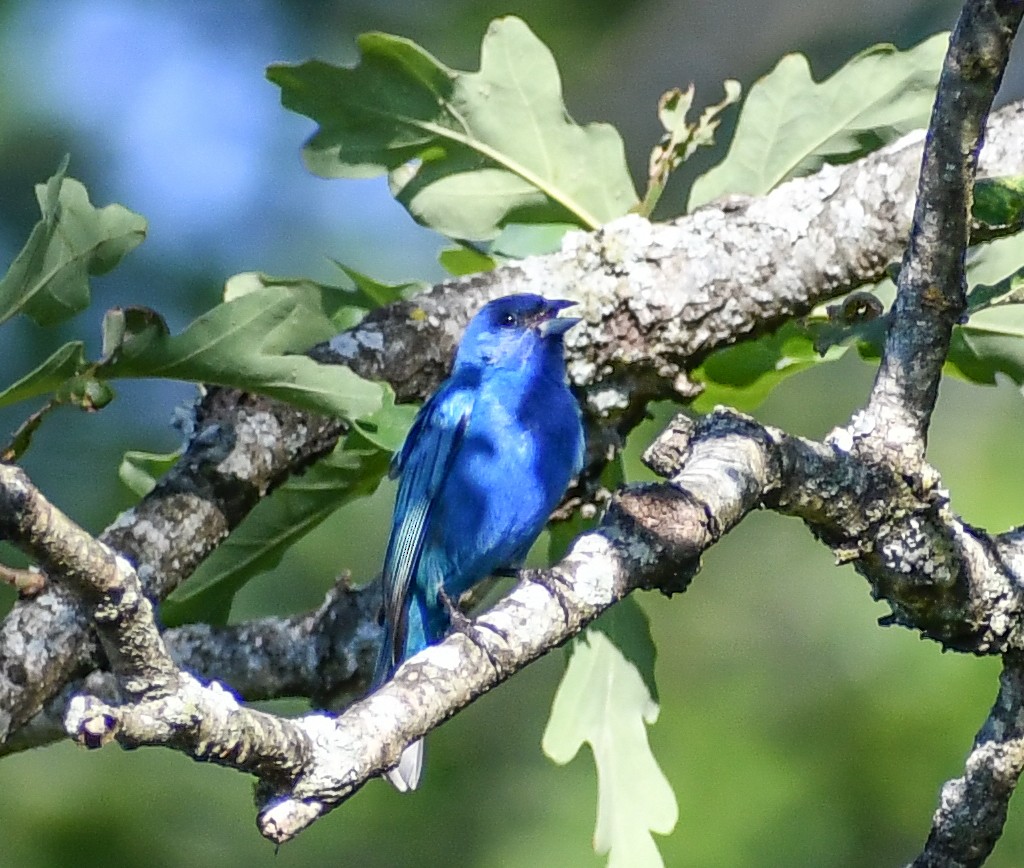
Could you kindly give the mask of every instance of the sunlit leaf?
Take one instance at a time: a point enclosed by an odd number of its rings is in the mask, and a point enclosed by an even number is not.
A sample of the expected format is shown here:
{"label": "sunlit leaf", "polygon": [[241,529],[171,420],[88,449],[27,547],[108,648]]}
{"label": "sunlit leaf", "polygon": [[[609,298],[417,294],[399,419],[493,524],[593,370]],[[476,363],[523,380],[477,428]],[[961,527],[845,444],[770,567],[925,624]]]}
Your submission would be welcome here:
{"label": "sunlit leaf", "polygon": [[446,248],[441,251],[438,258],[440,263],[449,274],[456,277],[493,270],[496,264],[494,258],[485,253],[469,247],[461,246],[460,247]]}
{"label": "sunlit leaf", "polygon": [[501,232],[491,245],[491,252],[495,255],[511,259],[521,259],[528,256],[543,255],[558,251],[561,247],[566,232],[578,228],[570,224],[560,223],[544,223],[532,224],[510,223],[503,228]]}
{"label": "sunlit leaf", "polygon": [[152,453],[141,451],[129,450],[123,455],[118,471],[119,477],[125,486],[140,498],[148,494],[155,486],[158,479],[177,461],[181,454],[180,450],[169,453]]}
{"label": "sunlit leaf", "polygon": [[44,185],[37,185],[36,192],[42,217],[33,229],[27,242],[0,282],[0,324],[20,311],[41,325],[53,325],[68,319],[88,306],[90,297],[88,277],[108,272],[146,236],[146,222],[142,217],[117,204],[96,209],[90,202],[85,187],[78,181],[64,176],[67,165],[66,159],[55,175]]}
{"label": "sunlit leaf", "polygon": [[346,294],[326,291],[320,286],[298,281],[295,285],[276,284],[252,289],[204,313],[176,336],[156,326],[153,319],[141,316],[118,324],[121,344],[111,346],[112,356],[96,369],[99,377],[156,377],[232,386],[265,394],[311,409],[351,419],[369,416],[382,407],[383,386],[363,379],[343,366],[319,364],[302,353],[337,332],[334,320]]}
{"label": "sunlit leaf", "polygon": [[598,808],[594,842],[596,852],[609,854],[609,865],[636,868],[664,865],[651,833],[668,834],[675,826],[679,811],[670,785],[651,752],[645,726],[655,722],[659,711],[653,677],[655,650],[646,617],[633,598],[626,598],[574,641],[570,662],[557,693],[543,739],[543,749],[551,759],[563,765],[571,760],[585,742],[591,744],[598,773]]}
{"label": "sunlit leaf", "polygon": [[807,59],[798,53],[785,56],[774,70],[753,85],[743,105],[730,150],[724,160],[694,183],[688,206],[690,210],[726,194],[762,195],[789,178],[813,172],[824,163],[844,163],[854,160],[909,131],[927,125],[949,36],[943,32],[904,52],[891,45],[875,45],[856,56],[832,76],[819,83],[812,79]]}
{"label": "sunlit leaf", "polygon": [[627,212],[638,201],[626,167],[623,144],[615,129],[605,124],[576,125],[568,116],[562,98],[560,78],[551,53],[520,19],[509,17],[493,20],[483,40],[479,72],[460,72],[448,68],[410,40],[381,33],[364,34],[357,39],[362,59],[355,68],[342,68],[319,61],[268,67],[268,79],[281,87],[283,105],[316,121],[320,126],[303,150],[309,168],[324,177],[364,177],[387,173],[394,193],[417,220],[453,238],[480,240],[495,237],[506,222],[568,222],[591,229]]}
{"label": "sunlit leaf", "polygon": [[[259,272],[244,272],[232,276],[225,283],[223,299],[227,303],[255,291],[276,287],[300,292],[311,298],[318,299],[312,310],[319,326],[324,324],[319,315],[324,316],[335,332],[352,328],[362,319],[365,309],[377,306],[381,303],[365,295],[359,287],[352,289],[322,283],[305,278],[278,277]],[[303,321],[299,328],[305,330],[310,323]],[[349,270],[339,264],[340,268],[348,274]]]}
{"label": "sunlit leaf", "polygon": [[80,373],[86,366],[84,355],[84,344],[80,341],[73,341],[62,346],[36,368],[0,392],[0,407],[57,390],[64,382]]}

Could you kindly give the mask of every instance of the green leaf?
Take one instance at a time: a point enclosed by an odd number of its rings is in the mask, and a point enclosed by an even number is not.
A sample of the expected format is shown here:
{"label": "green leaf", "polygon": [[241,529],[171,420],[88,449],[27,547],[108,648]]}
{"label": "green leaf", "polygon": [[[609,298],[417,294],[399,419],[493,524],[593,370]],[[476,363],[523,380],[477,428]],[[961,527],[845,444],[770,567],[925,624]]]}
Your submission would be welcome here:
{"label": "green leaf", "polygon": [[449,274],[456,277],[489,271],[495,267],[495,258],[470,247],[460,246],[441,250],[439,257],[439,261]]}
{"label": "green leaf", "polygon": [[318,299],[313,310],[318,326],[324,324],[319,318],[321,313],[330,323],[330,327],[336,332],[352,328],[360,322],[366,309],[378,306],[378,302],[367,297],[359,288],[353,289],[320,283],[306,278],[277,277],[258,272],[242,272],[226,280],[223,299],[227,303],[257,290],[276,287],[299,292]]}
{"label": "green leaf", "polygon": [[267,77],[281,88],[283,105],[316,121],[320,127],[303,149],[308,168],[325,177],[365,177],[386,173],[396,196],[417,220],[453,238],[492,239],[506,222],[568,222],[591,229],[628,211],[637,200],[626,166],[622,141],[614,128],[603,124],[576,125],[569,117],[563,102],[559,75],[551,53],[518,17],[493,20],[483,40],[479,73],[450,70],[410,40],[381,33],[364,34],[357,39],[362,61],[354,68],[342,68],[319,61],[268,67]]}
{"label": "green leaf", "polygon": [[1020,236],[1009,236],[969,248],[967,252],[966,271],[966,278],[969,287],[985,284],[996,284],[1024,267],[1024,245]]}
{"label": "green leaf", "polygon": [[0,407],[58,390],[69,379],[76,376],[85,369],[84,344],[80,341],[73,341],[62,346],[36,368],[8,387],[0,393]]}
{"label": "green leaf", "polygon": [[169,626],[198,621],[222,622],[227,619],[234,596],[253,577],[276,566],[289,548],[346,502],[369,495],[375,490],[388,469],[389,453],[371,446],[356,433],[346,438],[331,455],[317,463],[301,476],[293,476],[277,491],[258,505],[240,526],[201,565],[194,575],[161,605],[161,618]]}
{"label": "green leaf", "polygon": [[[363,379],[343,366],[319,364],[301,353],[335,334],[338,309],[344,306],[348,294],[303,281],[254,287],[200,316],[178,335],[169,335],[156,314],[139,316],[104,326],[109,358],[96,368],[97,377],[156,377],[232,386],[265,394],[311,409],[350,419],[368,417],[382,408],[383,386]],[[107,316],[120,317],[116,311]]]}
{"label": "green leaf", "polygon": [[131,450],[125,452],[118,469],[119,478],[125,486],[140,498],[146,496],[155,487],[157,480],[172,467],[181,455],[181,450],[162,454]]}
{"label": "green leaf", "polygon": [[544,223],[532,224],[510,223],[504,227],[491,246],[491,252],[498,256],[513,259],[522,259],[529,256],[544,255],[560,250],[565,235],[568,231],[578,228],[570,224],[560,223]]}
{"label": "green leaf", "polygon": [[558,764],[569,763],[585,741],[591,745],[598,771],[598,813],[594,839],[595,851],[609,854],[609,865],[639,868],[663,865],[651,833],[668,834],[674,827],[679,813],[671,786],[650,751],[645,725],[655,723],[659,712],[653,678],[655,650],[644,613],[634,599],[628,597],[591,626],[573,643],[572,658],[557,692],[542,742],[545,753]]}
{"label": "green leaf", "polygon": [[366,309],[372,309],[396,302],[406,297],[410,290],[426,289],[425,283],[417,282],[410,282],[399,284],[386,284],[372,278],[335,260],[331,260],[349,279],[353,284],[355,288],[352,293],[356,303]]}
{"label": "green leaf", "polygon": [[985,312],[979,318],[979,322],[956,327],[953,332],[950,349],[947,359],[946,370],[975,383],[991,385],[996,384],[996,374],[1003,374],[1019,386],[1024,386],[1024,310],[1018,307],[1004,307]]}
{"label": "green leaf", "polygon": [[88,369],[83,375],[72,378],[64,383],[58,390],[55,396],[56,401],[60,403],[72,404],[88,412],[100,410],[109,404],[116,397],[113,389],[107,382],[94,376]]}
{"label": "green leaf", "polygon": [[693,401],[692,408],[699,413],[710,412],[716,405],[723,404],[747,411],[755,409],[779,383],[790,376],[820,363],[833,361],[841,357],[846,350],[840,346],[830,346],[823,356],[819,351],[812,333],[795,321],[790,321],[773,333],[754,340],[745,341],[713,353],[693,373],[695,379],[703,385],[703,393]]}
{"label": "green leaf", "polygon": [[725,194],[762,195],[789,178],[812,173],[824,163],[847,163],[928,122],[944,54],[948,45],[948,33],[940,33],[904,52],[891,45],[876,45],[859,54],[821,84],[812,80],[807,59],[798,53],[785,56],[773,71],[753,85],[743,106],[730,150],[722,162],[696,181],[690,194],[689,211]]}
{"label": "green leaf", "polygon": [[1024,227],[1024,176],[1012,176],[1014,177],[986,178],[977,180],[975,184],[972,208],[972,215],[975,220],[991,230],[1005,231],[1011,229],[1018,231]]}
{"label": "green leaf", "polygon": [[969,322],[954,328],[946,368],[947,372],[981,384],[995,384],[997,374],[1004,374],[1019,386],[1024,385],[1024,307],[1018,304],[1024,280],[1024,246],[1019,235],[994,241],[969,251],[967,271],[968,283],[974,287],[968,294]]}
{"label": "green leaf", "polygon": [[395,404],[395,393],[388,384],[383,384],[383,403],[380,409],[374,413],[361,419],[354,420],[354,425],[366,440],[385,451],[396,452],[402,445],[417,413],[420,405],[416,404]]}
{"label": "green leaf", "polygon": [[164,338],[169,334],[169,330],[162,316],[150,308],[133,306],[124,308],[114,308],[107,311],[102,322],[102,354],[104,363],[112,364],[124,351],[133,356],[142,353],[152,342]]}
{"label": "green leaf", "polygon": [[1024,268],[1021,268],[994,284],[980,284],[974,287],[968,295],[968,314],[972,316],[982,310],[1001,305],[1024,303]]}
{"label": "green leaf", "polygon": [[26,244],[0,282],[0,324],[18,313],[24,313],[40,325],[49,326],[62,322],[88,306],[90,297],[88,278],[111,270],[123,256],[143,240],[147,225],[143,218],[119,205],[111,205],[98,209],[91,204],[84,186],[76,180],[64,177],[67,159],[45,185],[37,185],[36,193],[43,218],[34,227]]}

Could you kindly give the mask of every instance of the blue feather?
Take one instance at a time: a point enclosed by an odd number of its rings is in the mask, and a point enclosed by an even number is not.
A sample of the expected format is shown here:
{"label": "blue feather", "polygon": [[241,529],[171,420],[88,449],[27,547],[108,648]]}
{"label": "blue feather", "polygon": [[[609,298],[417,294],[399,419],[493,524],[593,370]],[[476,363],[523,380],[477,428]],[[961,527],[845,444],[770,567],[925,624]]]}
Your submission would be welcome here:
{"label": "blue feather", "polygon": [[[519,565],[583,463],[584,441],[579,408],[566,383],[563,334],[579,320],[557,317],[557,312],[573,303],[524,294],[497,299],[483,307],[469,324],[457,352],[452,374],[423,406],[390,470],[400,481],[383,572],[384,639],[373,682],[374,689],[391,677],[402,661],[441,639],[451,623],[441,594],[455,601],[483,578]],[[422,764],[422,742],[410,746],[389,778],[402,790],[416,787]]]}

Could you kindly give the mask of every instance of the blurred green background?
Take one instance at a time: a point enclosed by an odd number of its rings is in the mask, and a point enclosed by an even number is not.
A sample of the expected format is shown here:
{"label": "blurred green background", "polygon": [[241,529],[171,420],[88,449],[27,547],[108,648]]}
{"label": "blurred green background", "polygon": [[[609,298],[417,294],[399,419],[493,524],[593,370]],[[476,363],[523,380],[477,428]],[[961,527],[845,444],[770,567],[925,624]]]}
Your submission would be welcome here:
{"label": "blurred green background", "polygon": [[[451,66],[473,69],[485,24],[498,14],[519,13],[551,47],[564,73],[567,104],[577,121],[608,120],[622,130],[637,179],[658,131],[654,107],[662,90],[695,81],[700,103],[718,100],[727,75],[748,84],[787,51],[802,50],[821,77],[868,44],[889,40],[904,48],[953,23],[958,5],[947,0],[897,4],[874,0],[721,4],[706,2],[468,2],[190,2],[107,0],[8,1],[0,6],[0,262],[6,264],[23,242],[37,214],[31,185],[49,177],[65,152],[98,205],[118,200],[150,219],[150,239],[113,274],[94,283],[95,306],[61,329],[46,330],[15,320],[0,330],[0,382],[10,382],[67,339],[84,336],[96,350],[102,309],[119,304],[149,304],[178,328],[217,301],[224,278],[243,269],[333,279],[331,256],[382,279],[438,279],[440,238],[417,227],[389,197],[383,181],[326,182],[303,172],[298,149],[312,125],[283,111],[262,69],[276,60],[354,60],[353,36],[368,29],[409,35]],[[753,516],[711,553],[688,593],[672,600],[643,596],[659,648],[660,720],[648,733],[681,804],[677,830],[659,842],[668,866],[901,865],[922,844],[942,781],[955,774],[996,692],[998,662],[944,654],[909,631],[877,627],[885,612],[850,568],[839,569],[797,522],[765,514]],[[402,797],[378,781],[277,853],[255,833],[250,779],[161,750],[85,752],[66,743],[0,761],[0,866],[135,865],[160,866],[597,866],[590,848],[595,810],[595,775],[588,755],[561,769],[545,760],[538,745],[563,662],[556,651],[431,735],[425,781],[417,794]],[[68,410],[47,421],[24,463],[46,494],[88,528],[99,530],[131,501],[115,474],[124,449],[171,450],[180,439],[169,423],[174,408],[192,396],[190,387],[146,382],[123,385],[114,404],[92,417]],[[932,435],[931,455],[965,518],[996,531],[1021,521],[1024,464],[1016,460],[1024,406],[1014,387],[981,388],[947,380]],[[392,491],[385,487],[371,501],[346,508],[239,598],[232,617],[299,611],[315,606],[339,569],[370,578],[383,555]],[[868,392],[872,369],[852,358],[787,380],[757,414],[795,433],[818,436],[845,420]],[[1016,805],[991,866],[1024,865],[1024,807]],[[670,216],[685,202],[685,178],[669,189],[661,209]],[[1020,62],[1008,73],[1003,99],[1024,95]],[[31,407],[0,412],[0,433],[14,429]],[[300,712],[296,701],[273,706]]]}

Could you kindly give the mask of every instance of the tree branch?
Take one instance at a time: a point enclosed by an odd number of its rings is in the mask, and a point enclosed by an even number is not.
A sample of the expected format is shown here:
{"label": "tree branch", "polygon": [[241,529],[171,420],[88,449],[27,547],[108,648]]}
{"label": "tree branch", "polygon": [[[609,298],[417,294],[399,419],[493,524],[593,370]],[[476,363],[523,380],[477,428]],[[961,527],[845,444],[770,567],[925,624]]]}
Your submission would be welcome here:
{"label": "tree branch", "polygon": [[[151,600],[159,600],[185,579],[270,490],[333,446],[341,427],[338,421],[313,416],[282,404],[232,390],[213,389],[198,403],[184,455],[145,499],[118,519],[104,533],[100,539],[133,563]],[[0,626],[0,743],[34,715],[71,680],[82,677],[103,661],[89,622],[76,597],[60,583],[48,585],[40,594],[18,601]],[[25,636],[34,637],[27,646]]]}
{"label": "tree branch", "polygon": [[932,829],[922,853],[913,861],[913,868],[973,868],[984,863],[1002,834],[1009,802],[1024,767],[1024,661],[1019,654],[1007,655],[1000,679],[1000,690],[994,706],[979,734],[967,759],[964,776],[949,781],[943,786]]}
{"label": "tree branch", "polygon": [[[679,416],[651,449],[646,460],[671,478],[665,483],[628,487],[617,493],[599,531],[581,537],[556,569],[527,576],[509,596],[475,621],[471,628],[412,658],[383,689],[346,710],[336,721],[318,714],[287,722],[243,708],[216,684],[206,688],[182,672],[153,689],[131,675],[132,660],[119,652],[124,678],[137,685],[133,701],[117,705],[90,697],[74,698],[66,721],[69,731],[87,745],[98,746],[115,737],[125,747],[162,743],[195,757],[253,772],[262,779],[260,829],[274,841],[285,841],[396,761],[403,745],[420,736],[569,636],[635,588],[657,588],[669,594],[684,589],[698,567],[700,554],[756,507],[767,506],[803,518],[818,536],[829,541],[861,540],[860,570],[891,585],[889,592],[906,608],[923,593],[915,572],[922,562],[923,539],[972,542],[948,511],[935,509],[933,502],[919,500],[903,479],[830,446],[792,437],[724,409],[695,423]],[[965,563],[981,569],[986,546],[972,560],[956,548],[938,547],[927,554],[942,575]],[[983,567],[999,575],[1002,559],[994,550]],[[951,586],[959,587],[975,580],[972,573]],[[154,670],[154,664],[135,660],[143,671]],[[363,654],[362,664],[368,671],[371,655]],[[983,631],[987,642],[994,631]]]}
{"label": "tree branch", "polygon": [[1022,15],[1022,5],[1014,0],[970,0],[964,6],[945,59],[925,145],[911,233],[899,277],[897,299],[893,309],[885,349],[862,424],[870,419],[864,445],[870,449],[884,449],[905,471],[914,472],[923,461],[928,429],[954,324],[960,320],[966,308],[964,259],[969,239],[970,204],[986,120],[1009,57],[1010,48]]}
{"label": "tree branch", "polygon": [[[590,235],[576,234],[561,253],[531,259],[440,286],[412,303],[393,305],[374,314],[363,325],[334,341],[328,357],[348,359],[363,376],[387,378],[402,398],[423,398],[442,377],[459,330],[485,298],[523,290],[568,292],[581,299],[590,327],[572,338],[570,367],[577,386],[585,387],[590,406],[632,423],[648,397],[690,391],[685,375],[709,352],[747,335],[768,330],[789,316],[881,276],[886,263],[899,257],[909,227],[916,162],[921,152],[921,134],[914,134],[848,167],[827,167],[812,177],[789,182],[762,199],[734,199],[661,226],[632,217]],[[214,389],[200,403],[183,457],[151,494],[115,522],[102,538],[136,565],[148,596],[159,600],[180,583],[270,489],[335,445],[339,423],[232,390]],[[0,627],[0,742],[5,741],[73,678],[80,678],[101,662],[88,621],[74,598],[59,584],[17,604]],[[993,175],[1024,173],[1024,102],[993,115],[982,160],[982,170]],[[22,640],[27,634],[38,639],[28,648]],[[427,316],[409,317],[414,306]]]}
{"label": "tree branch", "polygon": [[[231,685],[232,690],[247,701],[298,697],[309,698],[315,707],[328,708],[341,707],[364,693],[378,652],[381,631],[377,621],[381,594],[378,580],[354,589],[344,576],[328,593],[322,606],[308,614],[287,618],[264,618],[232,625],[190,624],[164,631],[163,637],[175,665],[202,681],[216,681]],[[0,757],[66,738],[64,722],[69,701],[77,694],[90,694],[112,705],[120,701],[113,674],[97,669],[84,679],[71,681],[9,739],[0,744]]]}
{"label": "tree branch", "polygon": [[[391,682],[335,719],[315,713],[291,722],[242,707],[228,691],[182,672],[156,627],[151,604],[177,586],[268,491],[333,446],[341,424],[228,390],[212,390],[199,407],[186,454],[156,490],[94,541],[42,498],[21,471],[0,464],[0,533],[30,553],[53,581],[35,599],[20,601],[0,629],[0,740],[15,732],[67,684],[101,662],[90,628],[94,626],[115,677],[114,689],[71,700],[64,725],[87,746],[160,744],[259,776],[260,831],[273,841],[287,840],[396,762],[402,748],[547,651],[636,588],[682,591],[696,572],[700,554],[758,505],[798,516],[893,605],[894,618],[958,650],[1008,655],[1002,691],[960,782],[949,783],[922,859],[945,853],[988,853],[1005,819],[1005,805],[1023,765],[1016,723],[1021,701],[1023,531],[990,538],[955,517],[934,473],[923,466],[924,443],[951,328],[963,309],[963,248],[967,241],[967,210],[982,126],[1021,10],[1019,2],[969,3],[953,38],[927,143],[912,234],[882,365],[867,409],[823,444],[790,437],[732,412],[718,412],[696,424],[678,418],[648,456],[669,481],[618,491],[599,530],[580,538],[557,568],[531,575],[469,628],[406,662]],[[393,384],[401,398],[423,397],[440,380],[464,322],[488,297],[537,288],[578,296],[588,326],[571,340],[570,371],[592,414],[625,431],[651,398],[692,396],[688,373],[714,349],[765,331],[829,298],[876,279],[900,251],[908,228],[919,139],[912,136],[849,167],[828,167],[759,199],[732,199],[661,226],[630,216],[591,234],[575,233],[557,255],[529,259],[485,275],[442,284],[420,298],[375,312],[318,354]],[[304,689],[328,699],[345,679],[359,679],[370,665],[377,629],[369,626],[368,592],[340,589],[309,617],[180,634],[179,661],[225,660],[239,684],[257,689],[256,671],[276,671],[275,690]],[[1023,171],[1024,114],[1019,106],[995,118],[989,132],[1002,174]],[[331,629],[343,621],[365,632],[332,646]],[[333,656],[344,663],[329,673],[320,664]]]}
{"label": "tree branch", "polygon": [[[476,620],[469,634],[457,634],[411,659],[384,688],[342,713],[323,755],[289,793],[269,796],[258,823],[264,835],[278,842],[289,839],[395,762],[403,747],[557,644],[635,588],[656,588],[670,594],[685,589],[698,567],[700,554],[752,510],[762,505],[798,517],[870,579],[877,595],[886,595],[897,611],[917,613],[938,584],[945,597],[927,612],[934,633],[978,653],[997,653],[1009,647],[1021,648],[1021,574],[1005,570],[1011,554],[963,525],[943,503],[920,498],[897,472],[864,462],[837,447],[790,436],[731,411],[719,410],[695,423],[680,415],[649,450],[646,460],[657,472],[670,476],[667,483],[628,487],[617,493],[599,531],[579,538],[565,559],[554,569],[529,576],[512,594]],[[1012,600],[1003,608],[980,605],[1004,592]],[[967,620],[977,613],[991,618],[982,625]]]}
{"label": "tree branch", "polygon": [[[964,5],[947,52],[925,145],[911,237],[903,262],[883,356],[866,410],[855,418],[850,428],[860,455],[881,454],[926,497],[937,494],[937,476],[924,462],[928,429],[953,328],[966,309],[965,260],[976,167],[988,113],[999,86],[1024,9],[1020,0],[969,0]],[[1001,834],[1008,803],[1022,770],[1020,655],[1007,656],[998,700],[968,759],[965,777],[947,783],[926,845],[914,866],[978,866],[987,858]],[[984,625],[991,634],[1020,634],[1021,576],[1009,574],[1008,565],[1019,564],[1019,532],[1000,540],[1014,547],[1000,558],[997,544],[965,527],[948,538],[956,570],[935,570],[944,540],[935,537],[933,545],[917,526],[912,533],[892,544],[922,553],[913,573],[923,585],[919,604],[912,613],[902,605],[894,611],[898,619],[937,612],[944,621],[948,602],[969,634]],[[876,559],[886,560],[892,548],[878,546]],[[964,589],[971,599],[966,609],[961,606]]]}

